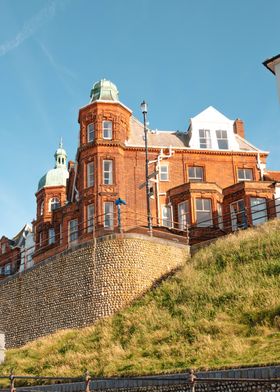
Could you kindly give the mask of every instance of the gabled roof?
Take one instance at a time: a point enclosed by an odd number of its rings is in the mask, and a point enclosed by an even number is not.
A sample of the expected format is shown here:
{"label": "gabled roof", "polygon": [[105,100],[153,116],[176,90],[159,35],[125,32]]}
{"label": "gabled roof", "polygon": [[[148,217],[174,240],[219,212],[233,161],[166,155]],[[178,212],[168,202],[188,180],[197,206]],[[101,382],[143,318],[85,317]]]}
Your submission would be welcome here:
{"label": "gabled roof", "polygon": [[280,63],[280,54],[277,55],[264,61],[263,64],[263,65],[275,75],[275,65],[279,63]]}
{"label": "gabled roof", "polygon": [[196,120],[194,121],[217,122],[215,123],[219,122],[223,123],[228,122],[232,122],[232,120],[231,120],[225,116],[220,112],[212,106],[210,106],[204,110],[194,117],[190,119],[192,120],[190,121]]}

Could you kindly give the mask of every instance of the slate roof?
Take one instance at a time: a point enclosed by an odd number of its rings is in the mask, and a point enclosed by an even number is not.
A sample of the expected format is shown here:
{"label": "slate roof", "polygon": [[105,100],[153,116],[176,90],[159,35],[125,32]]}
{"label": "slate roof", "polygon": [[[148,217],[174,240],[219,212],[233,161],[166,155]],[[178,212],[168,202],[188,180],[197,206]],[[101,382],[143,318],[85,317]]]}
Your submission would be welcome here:
{"label": "slate roof", "polygon": [[[167,148],[171,146],[174,148],[190,149],[189,144],[190,132],[169,131],[155,130],[149,130],[148,137],[148,143],[149,147]],[[143,136],[144,134],[144,126],[139,120],[132,116],[130,125],[131,127],[131,131],[128,139],[126,142],[126,146],[137,147],[144,147],[145,145]],[[235,136],[238,143],[241,151],[252,151],[261,152],[261,151],[243,138],[236,134]]]}

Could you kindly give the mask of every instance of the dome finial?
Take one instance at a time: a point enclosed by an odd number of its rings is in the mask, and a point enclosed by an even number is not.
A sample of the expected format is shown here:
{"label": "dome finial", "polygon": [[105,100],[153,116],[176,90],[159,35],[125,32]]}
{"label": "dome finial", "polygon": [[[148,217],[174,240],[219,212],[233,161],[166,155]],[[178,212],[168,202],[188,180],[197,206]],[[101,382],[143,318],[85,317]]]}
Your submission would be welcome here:
{"label": "dome finial", "polygon": [[62,150],[63,146],[63,140],[61,136],[59,146],[59,148],[61,148]]}

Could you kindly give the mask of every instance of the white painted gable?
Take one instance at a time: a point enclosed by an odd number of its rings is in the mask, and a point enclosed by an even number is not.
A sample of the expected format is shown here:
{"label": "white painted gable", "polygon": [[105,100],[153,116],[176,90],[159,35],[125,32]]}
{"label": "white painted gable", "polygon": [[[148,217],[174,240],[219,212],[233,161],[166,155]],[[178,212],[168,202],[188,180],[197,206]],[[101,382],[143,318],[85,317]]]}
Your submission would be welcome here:
{"label": "white painted gable", "polygon": [[227,131],[228,143],[228,150],[239,150],[239,145],[236,139],[233,126],[234,121],[229,119],[212,106],[209,107],[191,119],[190,132],[191,130],[191,136],[189,145],[191,148],[200,149],[199,130],[209,130],[211,139],[211,149],[219,150],[218,142],[217,140],[216,131],[219,130]]}

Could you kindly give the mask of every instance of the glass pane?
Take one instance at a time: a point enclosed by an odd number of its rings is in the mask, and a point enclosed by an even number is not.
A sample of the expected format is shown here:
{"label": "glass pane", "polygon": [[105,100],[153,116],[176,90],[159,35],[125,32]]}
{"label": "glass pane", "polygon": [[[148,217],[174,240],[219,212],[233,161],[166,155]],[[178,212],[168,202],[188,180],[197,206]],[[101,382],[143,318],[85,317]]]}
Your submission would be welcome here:
{"label": "glass pane", "polygon": [[252,221],[253,225],[257,225],[267,221],[267,212],[266,199],[264,198],[251,198],[250,201],[251,207]]}
{"label": "glass pane", "polygon": [[202,210],[203,209],[202,204],[202,199],[196,199],[196,210]]}

